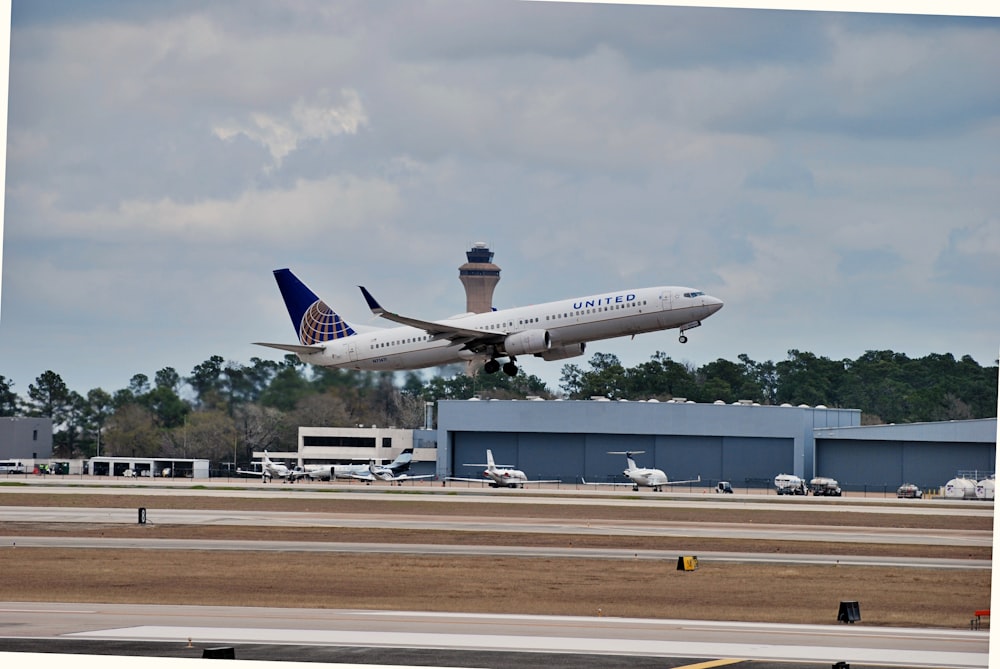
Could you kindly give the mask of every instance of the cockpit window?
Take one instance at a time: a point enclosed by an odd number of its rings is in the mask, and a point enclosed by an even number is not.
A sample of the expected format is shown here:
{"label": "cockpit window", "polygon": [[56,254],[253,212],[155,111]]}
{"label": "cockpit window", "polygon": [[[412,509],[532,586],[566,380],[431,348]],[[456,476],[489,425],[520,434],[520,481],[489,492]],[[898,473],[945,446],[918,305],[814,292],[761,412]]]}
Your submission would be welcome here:
{"label": "cockpit window", "polygon": [[687,292],[682,295],[687,298],[692,298],[705,295],[702,291],[696,291],[692,292]]}

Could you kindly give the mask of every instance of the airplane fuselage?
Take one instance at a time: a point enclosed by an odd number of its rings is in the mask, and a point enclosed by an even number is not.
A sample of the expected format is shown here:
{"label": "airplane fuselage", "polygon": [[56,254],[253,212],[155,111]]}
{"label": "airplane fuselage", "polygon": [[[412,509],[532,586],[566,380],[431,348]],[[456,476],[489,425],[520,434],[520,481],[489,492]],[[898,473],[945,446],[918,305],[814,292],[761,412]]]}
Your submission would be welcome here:
{"label": "airplane fuselage", "polygon": [[662,470],[649,468],[641,468],[632,470],[627,470],[623,473],[634,482],[637,486],[654,487],[659,487],[665,485],[669,482],[666,474]]}
{"label": "airplane fuselage", "polygon": [[548,360],[557,360],[582,355],[587,342],[676,328],[687,329],[694,327],[722,306],[722,302],[688,287],[656,287],[631,290],[478,314],[471,314],[434,322],[459,328],[500,335],[507,338],[504,350],[473,352],[464,347],[464,342],[435,337],[423,329],[406,325],[399,327],[366,331],[320,344],[321,351],[297,354],[302,361],[313,365],[375,371],[417,369],[466,361],[487,361],[498,355],[532,355]]}
{"label": "airplane fuselage", "polygon": [[511,469],[496,469],[484,471],[484,477],[493,481],[490,486],[497,487],[506,487],[513,488],[522,487],[527,480],[527,477],[523,471]]}

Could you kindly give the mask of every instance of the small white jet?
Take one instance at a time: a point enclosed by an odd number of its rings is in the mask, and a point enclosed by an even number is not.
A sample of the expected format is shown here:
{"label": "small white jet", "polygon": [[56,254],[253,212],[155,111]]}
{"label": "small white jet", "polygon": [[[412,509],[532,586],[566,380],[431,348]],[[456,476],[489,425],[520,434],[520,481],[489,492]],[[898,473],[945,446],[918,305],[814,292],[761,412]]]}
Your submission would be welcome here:
{"label": "small white jet", "polygon": [[[360,287],[371,313],[405,327],[379,328],[348,324],[286,268],[273,272],[298,338],[298,344],[260,343],[256,344],[294,353],[304,362],[325,367],[380,371],[409,370],[465,362],[491,374],[501,370],[513,377],[518,371],[516,356],[529,355],[552,361],[583,355],[588,342],[676,328],[680,330],[679,342],[687,342],[685,333],[722,308],[723,302],[697,289],[673,286],[632,289],[478,314],[469,313],[433,322],[405,316],[384,309],[364,287]],[[498,359],[508,359],[502,366]]]}
{"label": "small white jet", "polygon": [[[404,449],[389,465],[356,464],[305,465],[300,469],[296,468],[288,478],[293,481],[305,478],[328,481],[335,479],[359,479],[369,481],[377,479],[386,480],[404,480],[418,477],[407,477],[391,479],[391,477],[406,471],[409,467],[413,456],[413,448]],[[419,478],[430,478],[434,475],[426,475]],[[373,466],[379,474],[372,472]]]}
{"label": "small white jet", "polygon": [[699,474],[696,479],[688,480],[669,480],[666,474],[662,470],[653,468],[638,468],[632,455],[645,453],[642,451],[627,451],[623,452],[615,451],[608,454],[626,455],[627,467],[622,473],[633,482],[629,483],[617,483],[613,482],[603,483],[582,481],[587,485],[632,486],[634,491],[638,491],[640,486],[650,487],[656,492],[661,492],[664,485],[672,485],[688,483],[696,483],[702,481]]}
{"label": "small white jet", "polygon": [[[369,484],[377,480],[385,481],[399,485],[406,481],[434,478],[436,474],[418,475],[410,475],[406,473],[397,473],[402,467],[396,467],[392,464],[384,466],[371,462],[368,466],[366,471],[358,473],[351,473],[350,478],[362,480]],[[408,467],[409,460],[407,460],[407,465],[401,469]]]}
{"label": "small white jet", "polygon": [[272,461],[269,457],[267,450],[265,449],[261,465],[261,470],[237,470],[237,474],[244,475],[260,475],[264,484],[275,478],[280,478],[288,480],[290,477],[295,475],[295,470],[290,468],[283,464]]}
{"label": "small white jet", "polygon": [[447,477],[448,481],[483,482],[486,478],[491,480],[490,487],[497,488],[503,487],[510,488],[523,488],[525,484],[556,483],[562,482],[558,480],[529,480],[524,472],[514,468],[510,465],[496,465],[491,449],[486,449],[487,463],[464,463],[463,466],[472,467],[486,467],[482,479],[478,479],[455,477]]}

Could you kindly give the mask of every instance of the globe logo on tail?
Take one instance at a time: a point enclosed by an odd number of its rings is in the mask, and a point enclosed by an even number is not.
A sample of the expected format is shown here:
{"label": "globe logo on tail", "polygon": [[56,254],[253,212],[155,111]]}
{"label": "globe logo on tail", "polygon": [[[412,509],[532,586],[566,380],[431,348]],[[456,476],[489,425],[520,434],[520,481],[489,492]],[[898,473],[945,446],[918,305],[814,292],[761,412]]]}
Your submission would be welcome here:
{"label": "globe logo on tail", "polygon": [[337,339],[356,334],[354,330],[326,305],[321,299],[311,305],[303,315],[300,323],[299,334],[300,342],[305,345],[312,345]]}

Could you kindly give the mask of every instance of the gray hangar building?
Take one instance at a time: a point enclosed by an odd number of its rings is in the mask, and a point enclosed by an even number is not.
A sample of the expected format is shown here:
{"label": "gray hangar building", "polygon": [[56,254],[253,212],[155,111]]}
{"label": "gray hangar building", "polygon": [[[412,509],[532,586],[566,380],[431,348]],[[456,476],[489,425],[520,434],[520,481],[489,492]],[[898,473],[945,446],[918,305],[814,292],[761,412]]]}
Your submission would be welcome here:
{"label": "gray hangar building", "polygon": [[634,456],[639,466],[661,468],[671,480],[702,479],[702,487],[724,479],[736,486],[767,487],[778,473],[794,474],[807,479],[817,475],[837,478],[845,490],[892,487],[908,481],[923,487],[941,486],[961,469],[992,473],[995,465],[996,419],[906,425],[860,426],[861,410],[800,406],[760,406],[748,402],[704,404],[674,400],[663,403],[596,400],[445,400],[437,403],[437,476],[478,476],[482,468],[462,466],[466,463],[485,463],[485,449],[491,449],[497,463],[524,470],[529,479],[559,479],[567,483],[624,481],[625,457],[608,451],[644,451]]}

